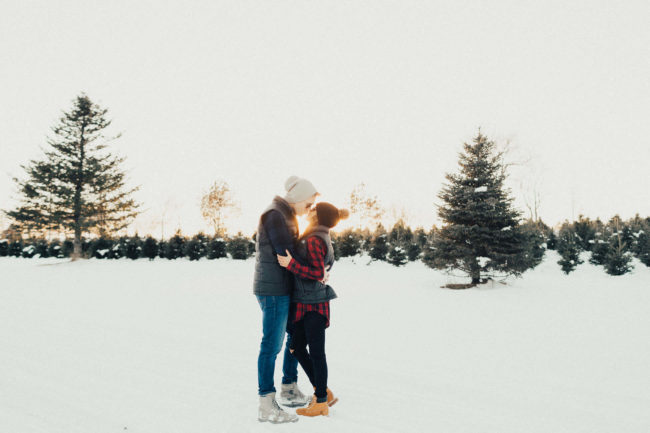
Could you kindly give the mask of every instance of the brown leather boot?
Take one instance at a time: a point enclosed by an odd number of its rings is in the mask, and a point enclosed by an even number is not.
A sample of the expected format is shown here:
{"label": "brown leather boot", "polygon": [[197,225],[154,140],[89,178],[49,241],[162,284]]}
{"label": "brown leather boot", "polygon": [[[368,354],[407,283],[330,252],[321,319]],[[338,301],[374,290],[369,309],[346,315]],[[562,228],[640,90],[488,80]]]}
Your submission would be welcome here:
{"label": "brown leather boot", "polygon": [[[332,391],[328,388],[326,389],[327,395],[327,405],[330,407],[337,403],[339,399],[333,395]],[[316,395],[312,396],[312,401],[310,405],[315,403],[316,401]],[[316,388],[314,386],[314,392]]]}
{"label": "brown leather boot", "polygon": [[327,405],[330,407],[337,403],[338,402],[338,398],[333,395],[332,391],[328,388],[327,389]]}
{"label": "brown leather boot", "polygon": [[296,414],[304,416],[311,416],[309,417],[324,415],[322,416],[327,416],[329,412],[329,408],[327,402],[320,403],[316,403],[314,398],[314,404],[309,406],[305,408],[300,408],[296,410]]}

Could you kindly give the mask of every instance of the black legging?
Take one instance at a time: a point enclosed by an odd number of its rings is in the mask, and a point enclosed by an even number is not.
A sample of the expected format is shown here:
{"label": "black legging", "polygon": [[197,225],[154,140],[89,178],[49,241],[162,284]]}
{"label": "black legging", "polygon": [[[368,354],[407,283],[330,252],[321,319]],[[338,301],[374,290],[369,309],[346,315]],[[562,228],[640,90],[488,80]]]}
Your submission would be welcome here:
{"label": "black legging", "polygon": [[[296,357],[312,384],[316,389],[315,394],[319,402],[324,402],[327,398],[327,380],[328,372],[325,351],[325,334],[326,318],[322,315],[313,311],[308,311],[301,320],[295,323],[291,347],[293,350],[293,355]],[[309,347],[309,353],[307,350],[307,344]]]}

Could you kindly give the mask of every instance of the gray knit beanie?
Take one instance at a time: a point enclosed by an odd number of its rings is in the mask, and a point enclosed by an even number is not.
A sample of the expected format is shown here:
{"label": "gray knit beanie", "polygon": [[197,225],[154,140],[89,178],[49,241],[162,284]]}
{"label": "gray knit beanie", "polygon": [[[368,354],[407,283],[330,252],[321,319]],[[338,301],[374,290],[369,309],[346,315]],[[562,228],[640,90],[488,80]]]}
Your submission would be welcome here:
{"label": "gray knit beanie", "polygon": [[286,194],[284,198],[288,203],[297,203],[308,199],[318,193],[317,191],[311,182],[305,179],[295,176],[291,176],[286,180],[285,185]]}

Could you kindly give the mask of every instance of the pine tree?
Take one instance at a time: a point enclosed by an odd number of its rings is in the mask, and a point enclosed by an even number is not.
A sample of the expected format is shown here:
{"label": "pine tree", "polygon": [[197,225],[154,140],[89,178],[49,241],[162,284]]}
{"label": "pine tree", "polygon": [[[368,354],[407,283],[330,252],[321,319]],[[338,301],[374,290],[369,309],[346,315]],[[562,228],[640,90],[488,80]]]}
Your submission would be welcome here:
{"label": "pine tree", "polygon": [[425,230],[423,227],[418,227],[414,232],[414,237],[415,241],[422,251],[426,247],[429,242],[429,235]]}
{"label": "pine tree", "polygon": [[[391,253],[395,248],[399,248],[405,255],[408,261],[414,261],[418,259],[421,252],[421,248],[414,236],[414,234],[410,227],[406,225],[405,221],[400,218],[395,224],[389,233],[388,238],[390,246],[389,253],[389,263],[391,260]],[[392,254],[400,254],[400,252],[396,251]]]}
{"label": "pine tree", "polygon": [[8,256],[19,257],[21,257],[23,248],[23,241],[20,239],[18,239],[14,241],[9,243],[8,250]]}
{"label": "pine tree", "polygon": [[44,239],[40,238],[40,239],[35,240],[34,244],[36,249],[35,253],[39,256],[39,257],[44,258],[50,257],[49,252],[49,246],[48,242]]}
{"label": "pine tree", "polygon": [[21,256],[24,258],[31,258],[35,256],[36,252],[36,248],[34,244],[32,242],[34,241],[28,241],[23,244],[23,246]]}
{"label": "pine tree", "polygon": [[20,199],[21,203],[17,210],[5,212],[8,216],[14,220],[14,228],[30,237],[34,235],[49,235],[52,230],[56,230],[60,225],[63,216],[58,206],[61,187],[57,181],[62,175],[63,171],[61,163],[49,160],[43,161],[32,160],[28,166],[20,165],[26,172],[27,180],[13,179],[22,195]]}
{"label": "pine tree", "polygon": [[360,233],[352,229],[347,229],[342,232],[336,235],[337,242],[338,248],[338,253],[339,257],[352,257],[357,255],[361,253],[362,242],[362,238]]}
{"label": "pine tree", "polygon": [[414,242],[412,242],[407,248],[406,253],[408,261],[414,261],[418,260],[421,256],[422,254],[422,250],[418,243]]}
{"label": "pine tree", "polygon": [[135,236],[128,238],[126,244],[125,257],[130,259],[135,260],[141,257],[142,251],[142,241],[136,232]]}
{"label": "pine tree", "polygon": [[110,258],[110,252],[113,247],[113,240],[109,238],[100,237],[93,239],[90,243],[88,253],[90,257],[99,258],[99,259]]}
{"label": "pine tree", "polygon": [[38,161],[34,160],[27,166],[23,166],[27,175],[25,180],[14,179],[21,194],[21,203],[17,210],[6,212],[25,231],[47,232],[61,229],[74,234],[72,259],[82,257],[82,235],[93,231],[100,236],[106,236],[125,228],[137,214],[138,204],[129,196],[139,188],[125,189],[125,175],[119,166],[125,159],[116,157],[105,151],[108,139],[102,134],[111,122],[106,117],[107,111],[91,101],[84,93],[74,99],[72,110],[64,112],[57,125],[52,128],[55,137],[48,139],[49,150],[45,152],[45,159]]}
{"label": "pine tree", "polygon": [[567,223],[565,223],[560,230],[557,243],[557,251],[561,256],[561,260],[558,261],[564,273],[567,274],[575,270],[576,266],[584,262],[580,258],[580,253],[581,249],[576,235],[572,227]]}
{"label": "pine tree", "polygon": [[208,242],[207,249],[207,258],[211,260],[216,259],[223,258],[227,257],[226,244],[225,239],[216,236],[211,238]]}
{"label": "pine tree", "polygon": [[48,246],[48,255],[51,257],[61,258],[64,257],[61,250],[61,243],[57,240],[55,239],[50,242]]}
{"label": "pine tree", "polygon": [[406,252],[401,246],[397,245],[391,245],[388,252],[387,257],[387,261],[391,264],[398,267],[404,265],[408,262],[408,258]]}
{"label": "pine tree", "polygon": [[610,238],[612,235],[612,230],[608,227],[603,227],[600,231],[596,232],[593,240],[592,238],[591,255],[588,262],[595,265],[603,266],[606,264],[607,258],[610,254]]}
{"label": "pine tree", "polygon": [[250,246],[252,242],[249,238],[245,237],[240,231],[235,237],[230,238],[227,244],[227,252],[231,255],[232,259],[241,260],[245,260],[251,256],[251,250]]}
{"label": "pine tree", "polygon": [[167,258],[167,256],[166,256],[169,246],[169,241],[162,239],[158,242],[158,253],[157,257],[162,258]]}
{"label": "pine tree", "polygon": [[122,236],[117,239],[113,241],[113,244],[108,253],[107,258],[114,259],[118,259],[126,257],[129,241],[128,237]]}
{"label": "pine tree", "polygon": [[361,245],[361,252],[369,253],[371,246],[372,236],[372,232],[366,227],[359,229],[355,230],[355,233],[357,233],[360,239]]}
{"label": "pine tree", "polygon": [[333,234],[331,237],[331,242],[333,250],[334,258],[335,261],[338,261],[340,258],[340,251],[338,245],[338,238]]}
{"label": "pine tree", "polygon": [[436,241],[437,233],[440,230],[434,225],[430,231],[427,235],[425,244],[423,247],[422,258],[422,262],[431,267],[432,264],[437,262],[437,252],[435,246]]}
{"label": "pine tree", "polygon": [[404,220],[400,218],[394,225],[388,234],[388,240],[391,245],[395,245],[404,246],[409,243],[413,239],[413,235],[411,230],[406,224]]}
{"label": "pine tree", "polygon": [[650,237],[647,232],[643,231],[639,231],[637,234],[637,245],[635,255],[642,263],[649,267],[650,267]]}
{"label": "pine tree", "polygon": [[557,237],[555,234],[554,230],[551,229],[551,230],[548,234],[546,242],[547,246],[547,249],[551,250],[555,250],[557,246]]}
{"label": "pine tree", "polygon": [[536,221],[528,220],[523,223],[520,226],[521,231],[525,239],[525,253],[514,259],[520,261],[520,266],[527,268],[534,268],[542,262],[545,252],[544,244],[546,239],[545,232],[547,228],[541,220]]}
{"label": "pine tree", "polygon": [[381,260],[385,261],[387,257],[388,251],[388,246],[387,233],[385,229],[381,223],[379,223],[375,231],[371,242],[370,257],[374,260]]}
{"label": "pine tree", "polygon": [[573,229],[576,236],[576,239],[581,249],[585,251],[590,251],[594,243],[590,241],[595,239],[596,230],[595,225],[589,218],[585,218],[583,215],[579,215],[578,221],[573,222]]}
{"label": "pine tree", "polygon": [[407,249],[407,254],[409,261],[415,261],[421,258],[423,255],[428,243],[428,236],[426,232],[423,227],[418,227],[413,233],[413,240],[411,244]]}
{"label": "pine tree", "polygon": [[629,272],[633,269],[631,262],[632,257],[628,246],[631,241],[631,231],[627,229],[627,243],[624,239],[626,234],[625,227],[622,223],[620,217],[617,215],[611,219],[608,225],[612,227],[612,234],[609,239],[610,247],[604,263],[605,269],[608,274],[617,276],[625,274]]}
{"label": "pine tree", "polygon": [[632,258],[630,252],[626,252],[622,242],[618,245],[611,249],[605,263],[605,269],[608,274],[616,276],[624,275],[633,269],[631,262]]}
{"label": "pine tree", "polygon": [[61,252],[59,257],[70,258],[73,253],[74,245],[73,241],[69,239],[65,239],[62,244],[61,247]]}
{"label": "pine tree", "polygon": [[186,241],[185,237],[182,235],[180,230],[177,230],[174,236],[168,240],[165,245],[164,257],[168,259],[173,260],[183,257],[183,247]]}
{"label": "pine tree", "polygon": [[207,255],[207,237],[201,232],[194,236],[185,244],[184,249],[184,255],[192,261],[197,260]]}
{"label": "pine tree", "polygon": [[430,267],[447,270],[458,269],[464,272],[471,278],[472,284],[479,283],[483,272],[519,275],[530,267],[530,262],[521,258],[527,252],[526,237],[522,234],[518,222],[521,214],[512,207],[512,200],[504,186],[506,175],[504,166],[501,162],[502,154],[495,151],[495,144],[479,132],[471,144],[464,143],[464,152],[459,155],[460,174],[446,174],[447,182],[438,197],[445,203],[439,207],[438,214],[445,224],[437,233],[434,242],[435,254],[427,256],[434,259],[424,261]]}
{"label": "pine tree", "polygon": [[151,262],[158,254],[158,242],[152,236],[147,236],[144,241],[142,247],[142,257],[148,258]]}

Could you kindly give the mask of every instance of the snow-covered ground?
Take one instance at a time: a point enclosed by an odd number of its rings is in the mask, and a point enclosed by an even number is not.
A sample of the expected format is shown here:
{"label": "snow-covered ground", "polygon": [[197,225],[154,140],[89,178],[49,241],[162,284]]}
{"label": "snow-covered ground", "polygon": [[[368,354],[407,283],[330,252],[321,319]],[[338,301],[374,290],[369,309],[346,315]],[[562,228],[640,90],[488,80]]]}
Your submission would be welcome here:
{"label": "snow-covered ground", "polygon": [[[518,280],[459,291],[439,288],[451,278],[415,262],[399,269],[382,262],[366,266],[364,260],[336,262],[330,281],[340,296],[332,304],[332,325],[326,333],[331,390],[341,399],[326,418],[301,419],[293,425],[258,424],[256,363],[261,333],[261,314],[251,290],[253,261],[92,260],[74,263],[49,259],[0,259],[0,432],[137,433],[265,432],[270,431],[346,432],[647,433],[650,429],[650,270],[637,262],[634,274],[611,278],[601,269],[585,263],[569,276],[562,274],[552,251],[544,263]],[[304,375],[300,375],[302,390],[310,390]],[[280,361],[277,362],[276,383],[280,380]]]}

